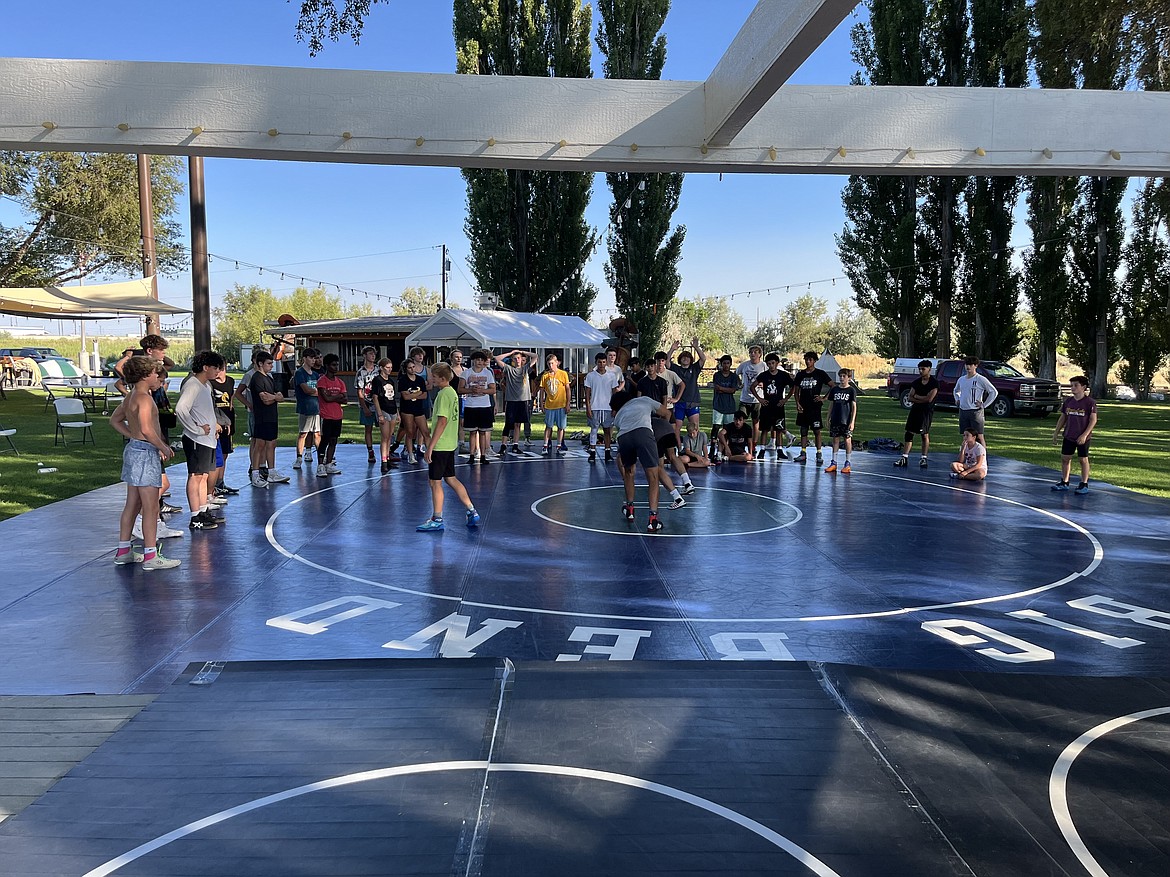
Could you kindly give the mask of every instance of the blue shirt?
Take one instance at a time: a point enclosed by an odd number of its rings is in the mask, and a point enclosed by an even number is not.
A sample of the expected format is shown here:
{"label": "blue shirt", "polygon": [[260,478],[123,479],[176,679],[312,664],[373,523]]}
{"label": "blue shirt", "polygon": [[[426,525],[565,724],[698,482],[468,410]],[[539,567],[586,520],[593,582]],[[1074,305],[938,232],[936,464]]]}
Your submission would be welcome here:
{"label": "blue shirt", "polygon": [[314,371],[307,371],[303,366],[296,371],[294,378],[294,393],[297,414],[306,416],[319,415],[319,401],[317,396],[306,393],[302,388],[303,383],[315,388],[321,373]]}

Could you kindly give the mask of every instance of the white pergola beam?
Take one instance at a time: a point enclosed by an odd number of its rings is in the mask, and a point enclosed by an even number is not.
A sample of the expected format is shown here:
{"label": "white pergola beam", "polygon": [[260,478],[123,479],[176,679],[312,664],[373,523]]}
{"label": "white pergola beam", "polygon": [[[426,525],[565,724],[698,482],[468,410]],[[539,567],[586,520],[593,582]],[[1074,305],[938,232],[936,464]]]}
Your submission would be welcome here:
{"label": "white pergola beam", "polygon": [[748,122],[832,32],[857,4],[857,0],[760,0],[705,83],[705,142],[717,146],[728,146]]}
{"label": "white pergola beam", "polygon": [[479,76],[139,62],[0,59],[0,149],[94,151],[358,163],[587,171],[887,174],[1170,176],[1170,92],[1110,92],[1075,90],[785,86],[749,121],[731,146],[702,148],[706,132],[703,83]]}

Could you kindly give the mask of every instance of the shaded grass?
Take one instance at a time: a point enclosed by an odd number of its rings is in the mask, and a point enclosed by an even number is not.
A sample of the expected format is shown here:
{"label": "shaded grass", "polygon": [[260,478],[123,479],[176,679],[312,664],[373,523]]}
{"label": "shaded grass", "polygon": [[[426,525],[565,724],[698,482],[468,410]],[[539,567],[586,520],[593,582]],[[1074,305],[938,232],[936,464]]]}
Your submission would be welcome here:
{"label": "shaded grass", "polygon": [[[44,411],[44,395],[39,391],[11,390],[7,402],[0,402],[0,425],[19,430],[14,438],[21,455],[0,454],[0,520],[119,481],[123,441],[99,412],[91,415],[96,445],[53,446],[55,416],[51,408]],[[1108,401],[1099,403],[1100,423],[1093,442],[1093,478],[1147,494],[1170,497],[1170,469],[1165,462],[1165,448],[1170,409],[1166,403],[1127,403]],[[1059,466],[1059,448],[1050,443],[1056,417],[988,419],[988,439],[991,455],[1011,458],[1056,470]],[[905,414],[898,402],[873,389],[860,398],[855,438],[858,442],[877,437],[902,439]],[[940,410],[935,414],[931,456],[937,460],[953,459],[958,449],[957,412]],[[296,420],[292,404],[282,406],[279,447],[288,448],[295,440]],[[357,422],[356,404],[347,406],[342,442],[364,443],[363,430]],[[229,482],[242,482],[247,458],[236,456],[229,466]],[[569,433],[588,430],[583,411],[575,410],[569,414]],[[534,443],[543,442],[543,416],[536,413],[532,429]],[[704,391],[703,430],[710,431],[710,391]],[[238,408],[238,442],[245,442],[246,413]],[[498,447],[503,424],[502,417],[497,417],[493,438]],[[59,469],[56,473],[38,475],[38,463]],[[174,462],[182,464],[181,452]]]}

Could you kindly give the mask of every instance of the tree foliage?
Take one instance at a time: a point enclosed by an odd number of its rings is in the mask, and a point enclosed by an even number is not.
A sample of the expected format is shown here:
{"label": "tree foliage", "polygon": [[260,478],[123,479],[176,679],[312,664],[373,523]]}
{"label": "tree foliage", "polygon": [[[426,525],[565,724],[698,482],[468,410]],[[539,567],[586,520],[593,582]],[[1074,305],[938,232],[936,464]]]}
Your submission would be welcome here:
{"label": "tree foliage", "polygon": [[[417,287],[407,287],[393,303],[390,311],[395,315],[403,316],[408,315],[427,315],[436,313],[440,310],[442,296],[440,290],[431,290],[421,285]],[[446,308],[457,309],[459,305],[449,302]]]}
{"label": "tree foliage", "polygon": [[255,285],[244,286],[238,283],[225,293],[223,305],[212,310],[214,330],[212,344],[213,348],[231,362],[238,359],[241,345],[249,345],[266,341],[265,322],[276,320],[281,314],[290,313],[302,322],[371,315],[373,311],[369,304],[345,305],[340,296],[330,295],[322,288],[311,289],[298,288],[286,296],[277,296],[268,288]]}
{"label": "tree foliage", "polygon": [[[676,340],[685,345],[690,343],[690,339],[698,337],[704,350],[729,352],[742,349],[747,333],[746,326],[741,315],[733,309],[727,299],[715,296],[692,299],[674,299],[669,306],[658,345],[661,349]],[[655,349],[640,340],[639,355],[643,357],[654,353]]]}
{"label": "tree foliage", "polygon": [[[498,293],[501,306],[514,310],[571,314],[588,318],[597,288],[584,278],[583,269],[597,242],[596,232],[585,222],[584,213],[591,196],[592,174],[511,169],[463,170],[467,186],[468,211],[465,228],[472,249],[468,262],[481,290]],[[509,75],[590,78],[590,53],[591,8],[576,0],[454,0],[454,26],[458,73],[477,75]]]}
{"label": "tree foliage", "polygon": [[[137,163],[134,155],[95,153],[4,153],[0,153],[0,192],[17,199],[26,218],[23,223],[9,226],[0,224],[0,286],[39,286],[65,283],[93,275],[139,274],[142,270],[142,236],[139,208]],[[166,156],[151,161],[151,175],[157,263],[160,274],[173,274],[182,268],[184,250],[180,241],[181,227],[175,216],[183,188],[181,159]]]}
{"label": "tree foliage", "polygon": [[1134,201],[1132,232],[1124,253],[1126,272],[1120,295],[1121,320],[1116,339],[1119,351],[1125,360],[1122,370],[1123,380],[1145,398],[1153,378],[1170,354],[1170,231],[1165,225],[1170,219],[1170,200],[1166,180],[1146,180]]}
{"label": "tree foliage", "polygon": [[747,345],[757,344],[767,351],[775,351],[797,360],[804,351],[829,349],[836,354],[871,354],[875,352],[875,340],[878,330],[877,321],[866,311],[845,300],[840,301],[835,312],[831,316],[827,300],[806,293],[784,306],[775,317],[762,320],[746,340]]}
{"label": "tree foliage", "polygon": [[326,40],[335,42],[343,36],[350,36],[355,44],[359,43],[365,23],[373,5],[389,0],[341,0],[340,5],[337,0],[302,0],[296,31],[297,40],[308,44],[310,56],[315,56],[323,50]]}
{"label": "tree foliage", "polygon": [[[683,179],[682,174],[606,173],[606,182],[614,198],[610,210],[610,230],[606,240],[609,257],[604,267],[606,279],[613,288],[618,309],[638,327],[643,345],[657,348],[669,306],[681,283],[678,267],[686,227],[671,228],[671,219],[678,205]],[[670,8],[670,0],[598,0],[601,22],[596,42],[605,56],[604,73],[609,79],[659,80],[666,57],[666,38],[660,32]]]}

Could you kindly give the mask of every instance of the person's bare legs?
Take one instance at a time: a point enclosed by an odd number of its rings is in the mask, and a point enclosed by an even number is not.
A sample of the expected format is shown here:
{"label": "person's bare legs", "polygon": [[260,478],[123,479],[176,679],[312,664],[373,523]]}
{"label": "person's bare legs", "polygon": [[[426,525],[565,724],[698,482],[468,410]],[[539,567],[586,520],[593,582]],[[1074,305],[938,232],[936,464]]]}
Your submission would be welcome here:
{"label": "person's bare legs", "polygon": [[[445,483],[452,488],[460,502],[461,502],[467,510],[473,508],[473,504],[463,484],[455,476],[447,476],[444,479]],[[436,484],[439,482],[431,482]]]}
{"label": "person's bare legs", "polygon": [[[142,523],[143,543],[144,549],[157,549],[157,531],[159,520],[160,498],[160,488],[150,487],[139,487],[135,489],[138,495],[138,502],[143,518]],[[129,534],[124,538],[129,539]]]}
{"label": "person's bare legs", "polygon": [[207,484],[208,478],[206,473],[199,474],[189,474],[186,489],[187,498],[192,515],[196,515],[206,504],[207,496]]}
{"label": "person's bare legs", "polygon": [[675,489],[670,484],[669,477],[662,468],[661,466],[656,466],[646,470],[648,481],[649,503],[651,516],[656,516],[658,509],[658,498],[661,480],[665,479],[664,483],[668,484],[668,491]]}
{"label": "person's bare legs", "polygon": [[[131,540],[134,523],[142,510],[141,493],[142,489],[128,484],[126,502],[120,517],[119,528],[119,541],[126,542]],[[157,501],[156,499],[155,519],[157,523]],[[146,532],[144,520],[144,537]]]}
{"label": "person's bare legs", "polygon": [[621,460],[619,455],[619,467],[623,480],[626,502],[631,504],[634,500],[635,492],[635,475],[634,466],[627,468]]}

